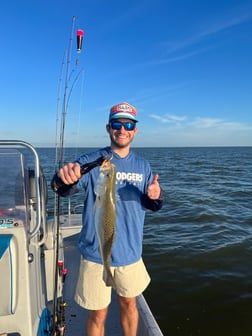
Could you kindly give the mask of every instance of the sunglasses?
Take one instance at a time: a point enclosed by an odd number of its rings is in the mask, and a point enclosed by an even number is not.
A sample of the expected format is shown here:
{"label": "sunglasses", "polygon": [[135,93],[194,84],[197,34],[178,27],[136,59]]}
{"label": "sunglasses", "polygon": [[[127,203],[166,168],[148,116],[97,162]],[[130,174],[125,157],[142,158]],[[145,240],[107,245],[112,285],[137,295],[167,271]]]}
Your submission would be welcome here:
{"label": "sunglasses", "polygon": [[127,131],[133,131],[135,128],[136,124],[132,122],[126,122],[116,121],[112,121],[111,120],[110,125],[113,130],[121,130],[122,126],[124,126],[124,129]]}

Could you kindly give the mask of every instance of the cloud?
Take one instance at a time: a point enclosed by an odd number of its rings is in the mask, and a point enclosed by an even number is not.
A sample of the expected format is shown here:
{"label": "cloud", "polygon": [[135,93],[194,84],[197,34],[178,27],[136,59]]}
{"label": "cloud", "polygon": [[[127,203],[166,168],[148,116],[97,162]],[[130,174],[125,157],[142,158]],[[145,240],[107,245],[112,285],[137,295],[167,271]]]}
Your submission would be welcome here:
{"label": "cloud", "polygon": [[223,120],[222,119],[214,118],[208,118],[196,117],[191,123],[190,121],[190,125],[195,127],[198,128],[207,128],[219,126],[223,124]]}
{"label": "cloud", "polygon": [[173,122],[177,123],[185,120],[187,118],[184,116],[166,115],[162,116],[154,114],[151,114],[150,117],[159,121],[163,123],[175,123]]}
{"label": "cloud", "polygon": [[154,60],[149,62],[145,62],[143,66],[159,65],[165,64],[172,63],[182,60],[187,59],[202,53],[206,52],[211,48],[209,47],[205,47],[203,48],[199,48],[196,50],[188,52],[185,53],[177,56],[160,59]]}
{"label": "cloud", "polygon": [[206,129],[225,129],[241,131],[242,130],[252,130],[252,125],[246,124],[245,123],[228,121],[220,118],[204,117],[200,117],[190,118],[186,116],[174,115],[168,115],[170,114],[162,115],[152,114],[148,116],[163,124],[169,123],[177,126],[178,125],[183,128]]}
{"label": "cloud", "polygon": [[[200,42],[204,39],[208,38],[219,33],[221,33],[225,30],[227,30],[244,23],[250,20],[252,16],[250,12],[245,14],[237,17],[228,18],[224,19],[221,21],[215,21],[209,22],[207,23],[207,27],[205,30],[204,28],[199,32],[192,36],[184,40],[179,41],[174,43],[172,46],[170,42],[169,42],[167,50],[169,54],[174,52],[180,50],[187,48],[199,43]],[[188,53],[188,56],[192,56],[197,53],[196,51],[193,53]],[[204,49],[201,50],[204,51]]]}
{"label": "cloud", "polygon": [[[149,65],[164,64],[171,63],[187,59],[206,52],[210,49],[216,47],[216,41],[214,45],[209,43],[209,39],[214,36],[228,30],[245,23],[251,20],[252,16],[251,10],[245,13],[240,14],[236,14],[236,10],[234,9],[235,14],[229,13],[225,14],[221,19],[217,20],[212,18],[212,17],[208,20],[204,19],[204,26],[199,27],[196,33],[184,39],[179,40],[172,43],[170,40],[167,42],[162,42],[161,47],[164,55],[168,56],[169,55],[175,54],[175,56],[163,57],[152,61],[147,64]],[[203,43],[208,45],[202,46]],[[193,50],[191,51],[191,47]]]}
{"label": "cloud", "polygon": [[244,23],[250,20],[252,16],[251,13],[246,13],[237,17],[228,18],[223,20],[224,21],[216,22],[212,22],[212,23],[209,27],[209,28],[204,31],[203,31],[198,35],[198,39],[202,38],[203,37],[207,37],[221,32],[228,29],[232,28],[236,26]]}
{"label": "cloud", "polygon": [[192,146],[252,146],[252,124],[233,121],[219,118],[209,117],[197,117],[174,115],[161,115],[153,114],[148,116],[152,119],[150,124],[151,126],[148,131],[148,139],[140,133],[136,143],[140,146],[166,146],[172,147],[183,146],[189,147]]}
{"label": "cloud", "polygon": [[220,129],[240,131],[244,130],[252,130],[252,125],[244,124],[246,123],[236,122],[232,122],[217,118],[208,118],[196,117],[191,123],[190,121],[190,126],[194,127],[198,129],[204,129],[208,128],[215,129]]}

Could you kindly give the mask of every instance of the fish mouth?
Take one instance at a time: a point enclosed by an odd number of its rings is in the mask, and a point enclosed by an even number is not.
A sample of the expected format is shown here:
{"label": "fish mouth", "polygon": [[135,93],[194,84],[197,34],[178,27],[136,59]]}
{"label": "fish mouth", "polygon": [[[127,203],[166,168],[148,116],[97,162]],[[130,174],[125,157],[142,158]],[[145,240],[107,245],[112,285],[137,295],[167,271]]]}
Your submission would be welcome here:
{"label": "fish mouth", "polygon": [[107,153],[104,157],[103,156],[104,160],[101,164],[101,168],[110,168],[111,166],[111,162],[110,162],[113,157],[113,155],[111,151],[110,153]]}
{"label": "fish mouth", "polygon": [[102,164],[101,167],[104,168],[109,168],[111,165],[110,159],[105,159]]}
{"label": "fish mouth", "polygon": [[113,154],[114,153],[110,152],[106,154],[105,154],[103,158],[105,159],[103,160],[111,161],[112,157],[113,159]]}

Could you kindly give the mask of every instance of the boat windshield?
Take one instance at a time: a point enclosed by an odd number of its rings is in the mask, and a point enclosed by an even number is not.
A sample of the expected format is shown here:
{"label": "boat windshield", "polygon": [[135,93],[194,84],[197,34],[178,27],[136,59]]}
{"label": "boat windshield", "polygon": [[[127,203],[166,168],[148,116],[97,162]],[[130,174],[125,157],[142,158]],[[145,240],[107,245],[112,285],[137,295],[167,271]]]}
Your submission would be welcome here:
{"label": "boat windshield", "polygon": [[26,220],[27,198],[27,188],[26,183],[27,179],[25,166],[24,157],[22,153],[15,149],[0,149],[0,228],[4,228],[8,227],[19,226],[24,223],[25,218]]}

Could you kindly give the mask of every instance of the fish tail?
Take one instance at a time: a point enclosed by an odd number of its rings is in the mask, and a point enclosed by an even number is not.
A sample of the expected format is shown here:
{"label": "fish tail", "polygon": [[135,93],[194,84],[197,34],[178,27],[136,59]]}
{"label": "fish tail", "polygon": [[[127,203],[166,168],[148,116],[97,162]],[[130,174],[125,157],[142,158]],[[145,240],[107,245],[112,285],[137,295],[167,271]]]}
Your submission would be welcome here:
{"label": "fish tail", "polygon": [[113,287],[114,289],[116,288],[115,283],[115,281],[110,269],[111,268],[106,268],[104,267],[103,275],[103,279],[107,287],[108,286]]}

